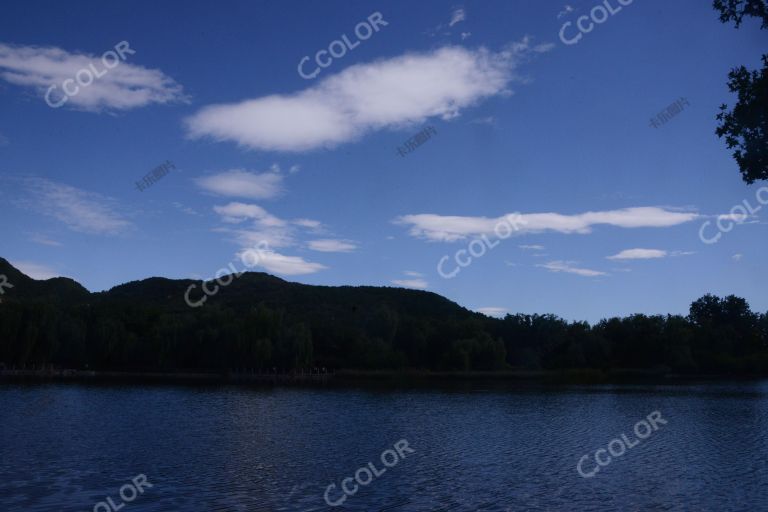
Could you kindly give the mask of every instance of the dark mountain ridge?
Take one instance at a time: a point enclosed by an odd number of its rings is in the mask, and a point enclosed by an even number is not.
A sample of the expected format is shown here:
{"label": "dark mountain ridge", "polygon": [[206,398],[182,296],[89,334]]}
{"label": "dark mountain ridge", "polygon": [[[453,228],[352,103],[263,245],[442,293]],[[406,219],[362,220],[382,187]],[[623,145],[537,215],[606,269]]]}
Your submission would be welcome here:
{"label": "dark mountain ridge", "polygon": [[508,315],[501,320],[470,311],[436,293],[399,288],[364,286],[318,286],[289,282],[266,273],[251,272],[223,277],[217,281],[177,280],[157,277],[121,284],[107,291],[91,293],[75,281],[64,277],[38,281],[27,276],[0,257],[0,273],[10,285],[0,296],[0,365],[56,365],[66,367],[123,370],[175,370],[226,371],[238,368],[288,370],[305,368],[457,370],[466,371],[589,369],[604,371],[615,369],[662,370],[684,373],[709,373],[768,374],[768,315],[752,312],[743,298],[705,296],[692,303],[689,316],[636,315],[607,319],[592,326],[584,322],[569,322],[552,315]]}

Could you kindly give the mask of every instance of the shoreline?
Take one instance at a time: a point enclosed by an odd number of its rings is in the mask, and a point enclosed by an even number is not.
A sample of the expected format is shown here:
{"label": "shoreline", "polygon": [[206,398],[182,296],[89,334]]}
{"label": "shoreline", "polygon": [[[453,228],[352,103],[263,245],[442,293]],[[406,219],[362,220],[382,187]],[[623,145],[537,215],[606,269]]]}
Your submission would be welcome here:
{"label": "shoreline", "polygon": [[115,383],[130,385],[153,384],[191,384],[248,385],[346,387],[366,386],[385,387],[422,386],[438,385],[446,387],[475,384],[502,385],[522,385],[537,384],[557,386],[580,385],[629,384],[678,384],[756,381],[768,378],[764,375],[704,374],[678,374],[646,370],[515,370],[486,372],[472,371],[468,372],[405,370],[342,370],[324,373],[310,372],[279,373],[247,372],[228,372],[224,373],[183,371],[169,372],[81,370],[67,369],[0,369],[0,384],[26,382]]}

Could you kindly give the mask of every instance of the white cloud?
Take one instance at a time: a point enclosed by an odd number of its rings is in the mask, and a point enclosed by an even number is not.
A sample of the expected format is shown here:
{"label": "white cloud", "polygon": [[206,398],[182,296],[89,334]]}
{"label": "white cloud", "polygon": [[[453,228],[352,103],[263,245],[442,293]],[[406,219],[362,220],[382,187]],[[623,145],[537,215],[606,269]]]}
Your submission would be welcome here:
{"label": "white cloud", "polygon": [[668,256],[668,252],[664,250],[650,249],[644,249],[639,248],[635,249],[630,249],[624,250],[614,255],[606,257],[607,259],[618,260],[645,259],[663,258]]}
{"label": "white cloud", "polygon": [[616,260],[655,259],[669,257],[677,257],[695,254],[695,252],[687,251],[674,251],[670,252],[665,250],[636,248],[624,250],[614,255],[606,257],[607,259]]}
{"label": "white cloud", "polygon": [[729,220],[738,223],[742,223],[746,221],[750,216],[745,210],[745,213],[736,213],[722,214],[717,216],[717,220]]}
{"label": "white cloud", "polygon": [[477,308],[476,311],[485,315],[493,317],[503,317],[507,314],[508,310],[506,308],[498,307],[483,307],[481,308]]}
{"label": "white cloud", "polygon": [[37,234],[32,234],[29,240],[35,243],[55,247],[59,247],[63,245],[60,242],[53,240],[45,236]]}
{"label": "white cloud", "polygon": [[426,289],[428,286],[428,282],[423,279],[418,278],[416,279],[396,279],[391,281],[391,283],[401,287],[417,289]]}
{"label": "white cloud", "polygon": [[318,230],[322,228],[322,223],[319,221],[311,219],[297,219],[292,222],[295,224],[309,229]]}
{"label": "white cloud", "polygon": [[530,39],[526,37],[522,42],[512,44],[496,54],[485,49],[471,50],[456,46],[449,46],[425,53],[411,53],[370,63],[354,65],[303,90],[292,94],[275,94],[229,104],[209,105],[185,120],[189,137],[210,137],[218,141],[233,141],[249,149],[291,151],[303,151],[334,146],[355,140],[374,130],[402,128],[435,117],[449,119],[458,115],[460,111],[486,98],[507,92],[515,69],[528,54],[547,50],[542,45],[530,48]]}
{"label": "white cloud", "polygon": [[[312,233],[317,234],[323,232],[323,225],[319,221],[308,219],[285,220],[273,215],[259,205],[249,203],[231,202],[225,205],[214,206],[214,211],[221,216],[221,220],[228,224],[242,224],[246,222],[251,222],[240,229],[219,228],[215,231],[234,234],[238,242],[245,247],[252,247],[265,242],[272,248],[288,247],[297,245],[296,237],[297,227],[305,229]],[[350,250],[356,246],[348,247],[352,242],[339,240],[321,240],[316,246],[315,250],[329,252],[347,252],[340,249]],[[339,250],[330,251],[335,248]],[[336,245],[332,245],[335,241]]]}
{"label": "white cloud", "polygon": [[314,251],[325,252],[353,252],[358,246],[347,240],[325,239],[320,239],[318,240],[313,240],[308,243],[308,247]]}
{"label": "white cloud", "polygon": [[[16,85],[32,88],[43,97],[53,84],[57,87],[50,97],[51,103],[57,104],[63,97],[62,84],[65,80],[74,79],[79,71],[93,67],[100,73],[107,72],[87,86],[78,85],[78,93],[69,97],[65,105],[86,111],[117,110],[127,110],[155,103],[188,102],[181,85],[159,70],[147,68],[121,60],[114,68],[107,70],[100,56],[80,53],[72,53],[56,47],[18,46],[0,43],[0,78]],[[126,51],[124,56],[130,61],[134,56]]]}
{"label": "white cloud", "polygon": [[214,211],[221,216],[223,221],[229,223],[240,223],[250,219],[257,221],[260,226],[267,227],[281,227],[286,225],[286,221],[278,218],[270,214],[263,208],[257,205],[237,202],[232,202],[223,206],[214,206]]}
{"label": "white cloud", "polygon": [[239,169],[234,169],[194,180],[198,186],[206,191],[225,196],[240,197],[255,199],[268,199],[276,197],[282,193],[282,184],[283,176],[276,172],[257,173]]}
{"label": "white cloud", "polygon": [[736,262],[740,262],[742,260],[743,256],[743,254],[739,253],[737,253],[732,256],[732,260]]}
{"label": "white cloud", "polygon": [[133,225],[125,219],[115,210],[114,200],[96,193],[89,192],[67,185],[40,178],[27,178],[22,181],[30,198],[22,198],[18,203],[26,207],[57,219],[73,231],[92,234],[107,234],[112,235],[122,233]]}
{"label": "white cloud", "polygon": [[[617,210],[590,212],[573,215],[565,215],[557,213],[548,213],[516,214],[509,214],[496,218],[456,216],[446,216],[434,214],[426,214],[404,215],[394,220],[396,224],[410,225],[409,235],[433,241],[451,242],[481,235],[495,236],[494,228],[501,224],[511,225],[508,219],[517,218],[517,234],[536,233],[551,231],[566,234],[589,234],[595,225],[606,225],[624,228],[657,227],[669,227],[692,221],[700,217],[697,213],[677,211],[658,207],[635,207]],[[509,230],[505,228],[501,233],[505,233]]]}
{"label": "white cloud", "polygon": [[492,116],[486,116],[488,117],[481,118],[477,118],[470,121],[470,124],[480,124],[491,125],[495,125],[496,122],[494,117]]}
{"label": "white cloud", "polygon": [[276,274],[287,275],[301,275],[314,273],[327,268],[321,264],[307,261],[300,257],[284,255],[272,250],[246,249],[238,253],[238,257],[247,262],[259,262],[255,265],[262,267],[268,271]]}
{"label": "white cloud", "polygon": [[452,12],[451,19],[449,23],[449,28],[465,20],[466,18],[466,11],[462,8],[457,8]]}
{"label": "white cloud", "polygon": [[190,215],[200,215],[197,211],[190,207],[188,207],[178,202],[173,202],[172,205],[179,210],[184,213]]}
{"label": "white cloud", "polygon": [[[297,256],[290,256],[277,252],[276,249],[297,246],[297,226],[315,232],[322,226],[320,222],[309,219],[285,220],[273,215],[258,205],[238,202],[232,202],[225,205],[215,206],[214,211],[220,215],[222,221],[231,224],[251,223],[245,227],[236,229],[226,227],[218,228],[215,231],[231,234],[243,249],[237,254],[241,258],[248,254],[249,261],[258,260],[258,265],[269,272],[284,275],[298,275],[314,273],[327,268],[321,264],[309,261]],[[323,252],[348,252],[356,248],[350,241],[327,239],[325,240],[313,240],[308,244],[311,249]]]}
{"label": "white cloud", "polygon": [[20,271],[33,279],[40,280],[44,280],[56,277],[61,276],[57,271],[45,265],[35,263],[26,261],[10,261],[11,264]]}
{"label": "white cloud", "polygon": [[423,274],[413,271],[404,271],[404,274],[411,279],[395,279],[391,281],[391,283],[401,287],[425,290],[429,285],[427,281],[423,278]]}
{"label": "white cloud", "polygon": [[238,229],[226,228],[219,228],[215,231],[233,234],[240,245],[244,247],[255,247],[265,243],[270,247],[274,248],[287,247],[295,244],[292,227],[285,221],[271,214],[258,205],[238,202],[231,202],[221,206],[214,206],[214,211],[221,216],[221,220],[228,224],[241,224],[249,220],[249,225]]}
{"label": "white cloud", "polygon": [[540,251],[545,249],[545,247],[541,245],[519,245],[518,247],[524,250],[535,250]]}
{"label": "white cloud", "polygon": [[574,11],[575,10],[572,6],[568,5],[565,5],[563,9],[563,10],[558,13],[557,18],[560,19],[565,16]]}
{"label": "white cloud", "polygon": [[591,277],[608,275],[607,273],[599,271],[583,268],[573,266],[575,262],[561,261],[552,261],[545,264],[539,264],[535,266],[544,268],[552,272],[559,272],[570,273],[582,276]]}

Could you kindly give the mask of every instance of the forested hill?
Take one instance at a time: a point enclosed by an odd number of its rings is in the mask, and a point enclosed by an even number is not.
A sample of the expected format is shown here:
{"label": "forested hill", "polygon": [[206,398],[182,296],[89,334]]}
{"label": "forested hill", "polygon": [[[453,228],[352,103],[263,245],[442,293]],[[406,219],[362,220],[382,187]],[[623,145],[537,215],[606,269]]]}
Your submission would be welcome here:
{"label": "forested hill", "polygon": [[[51,364],[62,367],[122,370],[180,370],[221,371],[233,369],[293,369],[317,367],[344,369],[504,370],[515,369],[650,369],[686,373],[768,374],[768,315],[752,312],[745,300],[732,296],[721,298],[707,295],[692,303],[688,317],[639,315],[604,320],[592,326],[584,322],[569,322],[552,315],[508,315],[501,320],[474,313],[432,292],[383,287],[315,286],[292,283],[264,273],[246,273],[207,286],[210,295],[205,295],[201,281],[154,278],[123,284],[105,292],[91,293],[71,279],[58,278],[42,281],[32,280],[0,257],[0,365],[13,366]],[[12,288],[3,285],[3,275]]]}
{"label": "forested hill", "polygon": [[[84,300],[89,296],[89,292],[77,282],[68,278],[59,277],[41,281],[30,278],[14,267],[6,259],[0,258],[0,276],[6,276],[8,283],[14,288],[2,287],[3,292],[0,296],[0,300],[39,300],[62,301],[79,301]],[[0,283],[4,282],[0,278]]]}

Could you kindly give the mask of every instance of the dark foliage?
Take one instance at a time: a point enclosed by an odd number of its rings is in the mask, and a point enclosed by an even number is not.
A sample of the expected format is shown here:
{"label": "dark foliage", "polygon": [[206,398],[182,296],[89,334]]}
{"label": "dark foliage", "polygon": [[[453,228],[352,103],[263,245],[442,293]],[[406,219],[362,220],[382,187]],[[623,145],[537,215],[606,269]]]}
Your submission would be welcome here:
{"label": "dark foliage", "polygon": [[739,28],[745,15],[755,17],[762,18],[762,29],[768,28],[768,4],[763,0],[714,0],[714,8],[720,12],[720,21],[724,23],[731,21],[735,21],[735,27]]}
{"label": "dark foliage", "polygon": [[[763,69],[750,71],[744,66],[732,69],[729,75],[728,87],[731,92],[737,93],[738,100],[735,106],[729,111],[727,105],[723,104],[717,118],[720,122],[716,132],[718,136],[725,139],[727,147],[734,150],[733,155],[738,164],[744,181],[749,184],[755,181],[768,179],[768,55],[762,55]],[[734,21],[737,29],[742,22],[745,15],[762,18],[762,29],[768,28],[768,4],[763,0],[715,0],[714,6],[720,13],[720,20],[724,23]]]}
{"label": "dark foliage", "polygon": [[189,308],[182,299],[188,286],[200,282],[154,278],[122,285],[105,292],[92,294],[69,279],[31,280],[0,258],[0,271],[15,286],[0,297],[0,362],[7,366],[54,365],[61,367],[124,370],[182,370],[217,371],[252,369],[283,371],[316,367],[343,369],[507,370],[512,369],[618,369],[663,370],[685,373],[735,373],[764,374],[768,372],[768,315],[753,313],[744,299],[733,296],[722,298],[707,295],[692,303],[688,317],[639,315],[607,319],[592,326],[584,322],[569,322],[552,315],[508,315],[503,319],[494,319],[469,311],[433,293],[392,288],[311,286],[287,282],[267,274],[245,273],[198,308]]}

